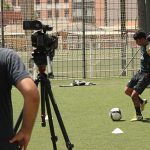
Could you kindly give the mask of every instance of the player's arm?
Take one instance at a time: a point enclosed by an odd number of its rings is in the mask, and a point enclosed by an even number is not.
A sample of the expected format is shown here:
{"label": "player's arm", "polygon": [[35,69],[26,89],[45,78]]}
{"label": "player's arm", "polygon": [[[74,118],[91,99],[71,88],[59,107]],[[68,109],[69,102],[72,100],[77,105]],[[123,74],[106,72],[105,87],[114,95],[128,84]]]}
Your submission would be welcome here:
{"label": "player's arm", "polygon": [[31,78],[25,78],[17,82],[16,86],[23,96],[24,98],[23,116],[22,125],[20,130],[15,136],[12,140],[10,140],[11,143],[16,142],[25,150],[26,150],[27,146],[31,136],[32,130],[34,125],[38,110],[39,104],[39,93],[37,87],[34,82]]}

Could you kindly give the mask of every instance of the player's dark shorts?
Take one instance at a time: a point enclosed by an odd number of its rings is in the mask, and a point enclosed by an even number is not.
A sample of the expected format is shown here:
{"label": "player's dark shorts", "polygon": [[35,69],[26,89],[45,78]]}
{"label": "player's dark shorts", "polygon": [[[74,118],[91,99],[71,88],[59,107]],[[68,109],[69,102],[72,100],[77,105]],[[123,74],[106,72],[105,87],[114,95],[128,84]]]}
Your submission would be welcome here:
{"label": "player's dark shorts", "polygon": [[128,87],[132,88],[140,94],[141,94],[150,83],[150,73],[146,73],[144,72],[138,71],[131,79],[127,85],[127,87]]}

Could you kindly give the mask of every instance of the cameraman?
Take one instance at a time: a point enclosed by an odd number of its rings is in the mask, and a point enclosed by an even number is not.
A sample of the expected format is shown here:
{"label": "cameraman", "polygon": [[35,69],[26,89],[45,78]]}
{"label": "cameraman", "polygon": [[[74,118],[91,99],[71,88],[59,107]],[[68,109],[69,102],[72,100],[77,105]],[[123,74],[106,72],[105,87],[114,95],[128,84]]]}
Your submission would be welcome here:
{"label": "cameraman", "polygon": [[[14,52],[15,51],[10,49],[0,48],[0,150],[16,150],[21,149],[26,150],[31,137],[31,135],[35,120],[37,115],[39,104],[39,93],[37,87],[27,71],[26,72],[25,66],[18,55]],[[13,127],[13,112],[11,95],[11,91],[13,84],[19,90],[22,95],[24,99],[23,112],[23,117],[22,124],[20,129],[16,135],[15,135]]]}

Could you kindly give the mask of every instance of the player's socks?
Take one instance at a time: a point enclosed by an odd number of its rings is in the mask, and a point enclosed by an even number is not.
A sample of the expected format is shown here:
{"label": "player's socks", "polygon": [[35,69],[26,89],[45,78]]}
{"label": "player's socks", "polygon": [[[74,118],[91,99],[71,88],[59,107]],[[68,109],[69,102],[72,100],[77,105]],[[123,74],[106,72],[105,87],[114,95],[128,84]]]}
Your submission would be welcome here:
{"label": "player's socks", "polygon": [[136,115],[138,116],[142,115],[141,112],[141,108],[139,107],[135,107]]}

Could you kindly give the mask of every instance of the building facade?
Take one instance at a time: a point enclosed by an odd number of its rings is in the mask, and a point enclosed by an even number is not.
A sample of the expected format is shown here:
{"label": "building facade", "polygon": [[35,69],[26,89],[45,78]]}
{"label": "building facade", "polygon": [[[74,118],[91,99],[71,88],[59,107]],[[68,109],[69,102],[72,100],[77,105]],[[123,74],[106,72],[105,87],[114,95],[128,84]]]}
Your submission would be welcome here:
{"label": "building facade", "polygon": [[[31,10],[33,15],[33,17],[31,18],[42,20],[57,20],[58,24],[60,22],[68,23],[77,22],[83,22],[90,23],[98,27],[103,26],[112,26],[117,25],[120,23],[121,13],[121,5],[125,5],[125,14],[124,18],[125,18],[127,24],[134,25],[137,19],[137,11],[136,0],[126,0],[125,3],[120,3],[124,1],[116,0],[34,0],[34,2],[29,0],[5,0],[4,3],[5,11],[6,15],[9,10],[8,16],[11,10],[12,14],[17,13],[22,13],[21,10],[21,6],[24,7],[33,4],[34,6],[34,10]],[[5,18],[12,18],[14,17],[10,16],[8,17]],[[24,3],[26,2],[27,4]],[[8,21],[11,22],[13,21]]]}

